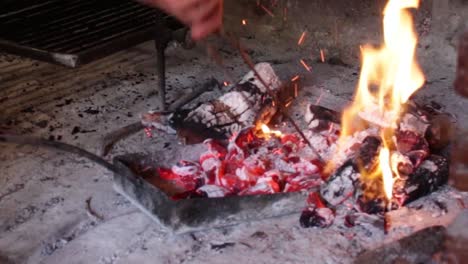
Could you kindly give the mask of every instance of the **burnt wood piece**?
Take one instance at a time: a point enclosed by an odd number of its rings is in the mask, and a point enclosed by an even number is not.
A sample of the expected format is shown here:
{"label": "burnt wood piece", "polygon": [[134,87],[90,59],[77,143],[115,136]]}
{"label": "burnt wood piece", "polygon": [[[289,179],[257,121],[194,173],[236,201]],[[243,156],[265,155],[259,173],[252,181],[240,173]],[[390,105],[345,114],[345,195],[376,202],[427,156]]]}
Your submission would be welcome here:
{"label": "burnt wood piece", "polygon": [[[320,193],[321,196],[328,206],[333,208],[337,206],[347,199],[356,199],[355,201],[361,211],[371,214],[379,214],[384,212],[388,209],[386,199],[383,192],[383,183],[381,178],[367,180],[362,178],[360,170],[364,167],[358,165],[357,160],[365,160],[358,155],[357,158],[351,159],[341,166],[334,174],[330,176],[329,180],[321,186]],[[449,162],[445,157],[434,155],[430,155],[408,176],[401,175],[394,183],[393,194],[391,209],[396,209],[399,207],[437,190],[443,185],[447,183],[449,172]],[[369,140],[369,144],[373,149],[378,144],[373,140]],[[377,155],[379,151],[371,151]]]}
{"label": "burnt wood piece", "polygon": [[310,128],[315,132],[319,132],[330,129],[330,126],[335,125],[340,125],[341,121],[341,113],[326,108],[321,106],[310,104],[306,110],[305,116],[305,120]]}
{"label": "burnt wood piece", "polygon": [[458,52],[458,61],[456,79],[454,85],[456,91],[461,95],[468,98],[468,32],[463,34],[460,42]]}
{"label": "burnt wood piece", "polygon": [[[256,126],[260,124],[268,124],[273,116],[277,113],[277,109],[278,105],[266,90],[265,86],[260,82],[258,77],[251,71],[244,76],[237,84],[228,91],[216,99],[201,104],[192,109],[183,109],[176,111],[168,118],[160,118],[156,115],[153,123],[149,120],[145,120],[146,125],[159,129],[170,126],[180,136],[182,141],[192,144],[199,143],[208,138],[214,138],[220,140],[229,138],[230,136],[246,127]],[[272,87],[275,92],[290,88],[283,85],[269,63],[260,63],[255,66],[260,75],[268,81],[268,85]],[[168,129],[162,129],[164,132]]]}
{"label": "burnt wood piece", "polygon": [[[140,120],[138,122],[131,124],[116,130],[110,133],[103,137],[99,154],[102,156],[106,156],[111,150],[115,143],[126,138],[131,135],[136,133],[142,130],[144,126]],[[195,88],[194,91],[183,96],[169,107],[168,112],[173,112],[178,110],[185,105],[189,103],[198,97],[202,94],[206,92],[220,87],[219,82],[215,79],[211,79],[204,84],[200,86]]]}

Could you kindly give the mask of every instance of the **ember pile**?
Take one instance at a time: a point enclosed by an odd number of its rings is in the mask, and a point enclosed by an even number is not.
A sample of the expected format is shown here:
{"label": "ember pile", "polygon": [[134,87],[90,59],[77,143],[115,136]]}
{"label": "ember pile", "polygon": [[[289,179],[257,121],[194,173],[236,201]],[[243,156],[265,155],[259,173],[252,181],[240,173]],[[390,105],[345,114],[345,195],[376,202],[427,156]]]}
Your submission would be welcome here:
{"label": "ember pile", "polygon": [[[303,191],[310,193],[307,200],[308,206],[303,212],[300,221],[303,227],[326,227],[332,224],[337,211],[345,211],[346,224],[353,225],[353,215],[359,213],[383,215],[435,190],[448,180],[448,161],[442,154],[450,139],[450,116],[440,113],[436,108],[417,105],[409,99],[424,83],[424,77],[414,58],[417,41],[409,9],[418,7],[418,1],[390,0],[384,11],[384,45],[379,49],[368,46],[362,47],[363,61],[360,79],[354,100],[342,114],[316,105],[308,105],[304,114],[306,127],[300,130],[291,122],[297,130],[293,132],[283,133],[271,130],[266,126],[282,108],[277,108],[278,104],[287,105],[292,102],[278,101],[267,90],[278,93],[283,86],[269,64],[258,64],[256,73],[250,72],[238,85],[237,89],[227,94],[237,97],[236,102],[226,100],[231,96],[224,96],[219,99],[184,113],[184,122],[190,122],[206,130],[217,129],[219,135],[233,134],[227,144],[211,139],[204,141],[208,149],[197,161],[182,161],[171,168],[159,168],[159,174],[163,179],[171,181],[184,190],[172,198],[221,197],[232,195],[253,195]],[[153,127],[161,127],[160,119],[148,119]],[[268,89],[263,84],[272,85]],[[249,112],[248,118],[242,115]]]}
{"label": "ember pile", "polygon": [[294,192],[316,188],[322,183],[323,173],[323,164],[307,150],[306,144],[300,140],[298,136],[291,134],[286,135],[264,134],[255,133],[254,129],[248,128],[240,132],[231,139],[227,147],[212,139],[205,141],[208,150],[201,155],[198,162],[182,161],[170,169],[160,168],[158,173],[163,179],[172,181],[187,191],[182,194],[176,195],[176,199],[191,197],[223,197],[229,195],[250,195],[269,194],[281,192]]}

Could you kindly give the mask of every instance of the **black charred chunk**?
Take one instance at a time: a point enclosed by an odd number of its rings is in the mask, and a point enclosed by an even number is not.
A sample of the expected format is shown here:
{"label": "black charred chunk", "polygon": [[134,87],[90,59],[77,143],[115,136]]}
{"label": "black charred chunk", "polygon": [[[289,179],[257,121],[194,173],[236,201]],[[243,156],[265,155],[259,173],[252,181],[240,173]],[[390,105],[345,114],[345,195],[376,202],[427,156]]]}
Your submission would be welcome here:
{"label": "black charred chunk", "polygon": [[305,228],[314,227],[324,228],[328,227],[333,223],[334,219],[334,214],[332,210],[328,208],[317,208],[309,207],[302,212],[300,219],[300,223],[301,227]]}
{"label": "black charred chunk", "polygon": [[441,156],[434,155],[430,155],[426,160],[422,162],[420,166],[412,173],[404,183],[404,191],[406,198],[403,203],[406,204],[415,200],[430,193],[435,191],[447,182],[449,173],[449,164],[447,159]]}
{"label": "black charred chunk", "polygon": [[356,189],[356,185],[359,185],[359,174],[358,170],[353,161],[350,160],[341,166],[329,179],[325,184],[321,187],[320,194],[323,199],[328,205],[332,207],[336,206],[341,203],[349,197],[354,193]]}
{"label": "black charred chunk", "polygon": [[364,196],[360,196],[357,200],[357,202],[361,211],[366,213],[369,214],[380,214],[384,213],[386,205],[385,199],[381,198],[375,198],[371,199],[367,198]]}
{"label": "black charred chunk", "polygon": [[341,117],[339,113],[328,109],[321,106],[314,105],[310,105],[309,108],[310,112],[312,113],[313,117],[309,122],[309,124],[313,122],[313,121],[318,123],[312,129],[312,131],[316,132],[320,132],[325,130],[329,130],[332,125],[335,124],[339,124],[341,121]]}
{"label": "black charred chunk", "polygon": [[358,154],[356,158],[356,162],[360,168],[362,168],[368,171],[370,171],[375,164],[377,164],[378,155],[380,148],[381,144],[381,140],[379,138],[372,136],[368,136],[370,137],[365,138],[359,150]]}

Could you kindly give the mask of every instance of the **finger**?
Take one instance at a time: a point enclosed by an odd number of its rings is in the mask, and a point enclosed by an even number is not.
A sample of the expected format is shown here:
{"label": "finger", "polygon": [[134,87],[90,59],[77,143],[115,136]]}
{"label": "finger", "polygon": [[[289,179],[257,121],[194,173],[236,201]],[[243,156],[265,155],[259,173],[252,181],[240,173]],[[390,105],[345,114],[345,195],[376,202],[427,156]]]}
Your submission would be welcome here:
{"label": "finger", "polygon": [[215,20],[209,20],[211,21],[196,24],[192,27],[191,32],[192,37],[194,40],[198,40],[202,39],[215,32],[221,28],[221,23]]}
{"label": "finger", "polygon": [[198,22],[203,21],[212,16],[217,12],[219,12],[219,0],[217,0],[205,1],[207,0],[200,2],[200,4],[196,6],[192,6],[187,12],[186,14],[189,19],[194,23]]}

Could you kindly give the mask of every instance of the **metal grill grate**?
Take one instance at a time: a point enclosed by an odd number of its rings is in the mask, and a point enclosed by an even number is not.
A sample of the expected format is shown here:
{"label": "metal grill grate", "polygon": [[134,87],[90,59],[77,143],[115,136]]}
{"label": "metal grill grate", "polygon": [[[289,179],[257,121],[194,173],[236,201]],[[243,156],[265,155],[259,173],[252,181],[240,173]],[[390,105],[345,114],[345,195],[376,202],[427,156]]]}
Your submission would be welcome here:
{"label": "metal grill grate", "polygon": [[170,27],[174,29],[181,27],[177,22],[158,10],[149,8],[131,0],[18,0],[0,2],[0,50],[19,55],[73,67],[86,63],[140,43],[157,37],[155,30],[156,19],[161,19]]}

